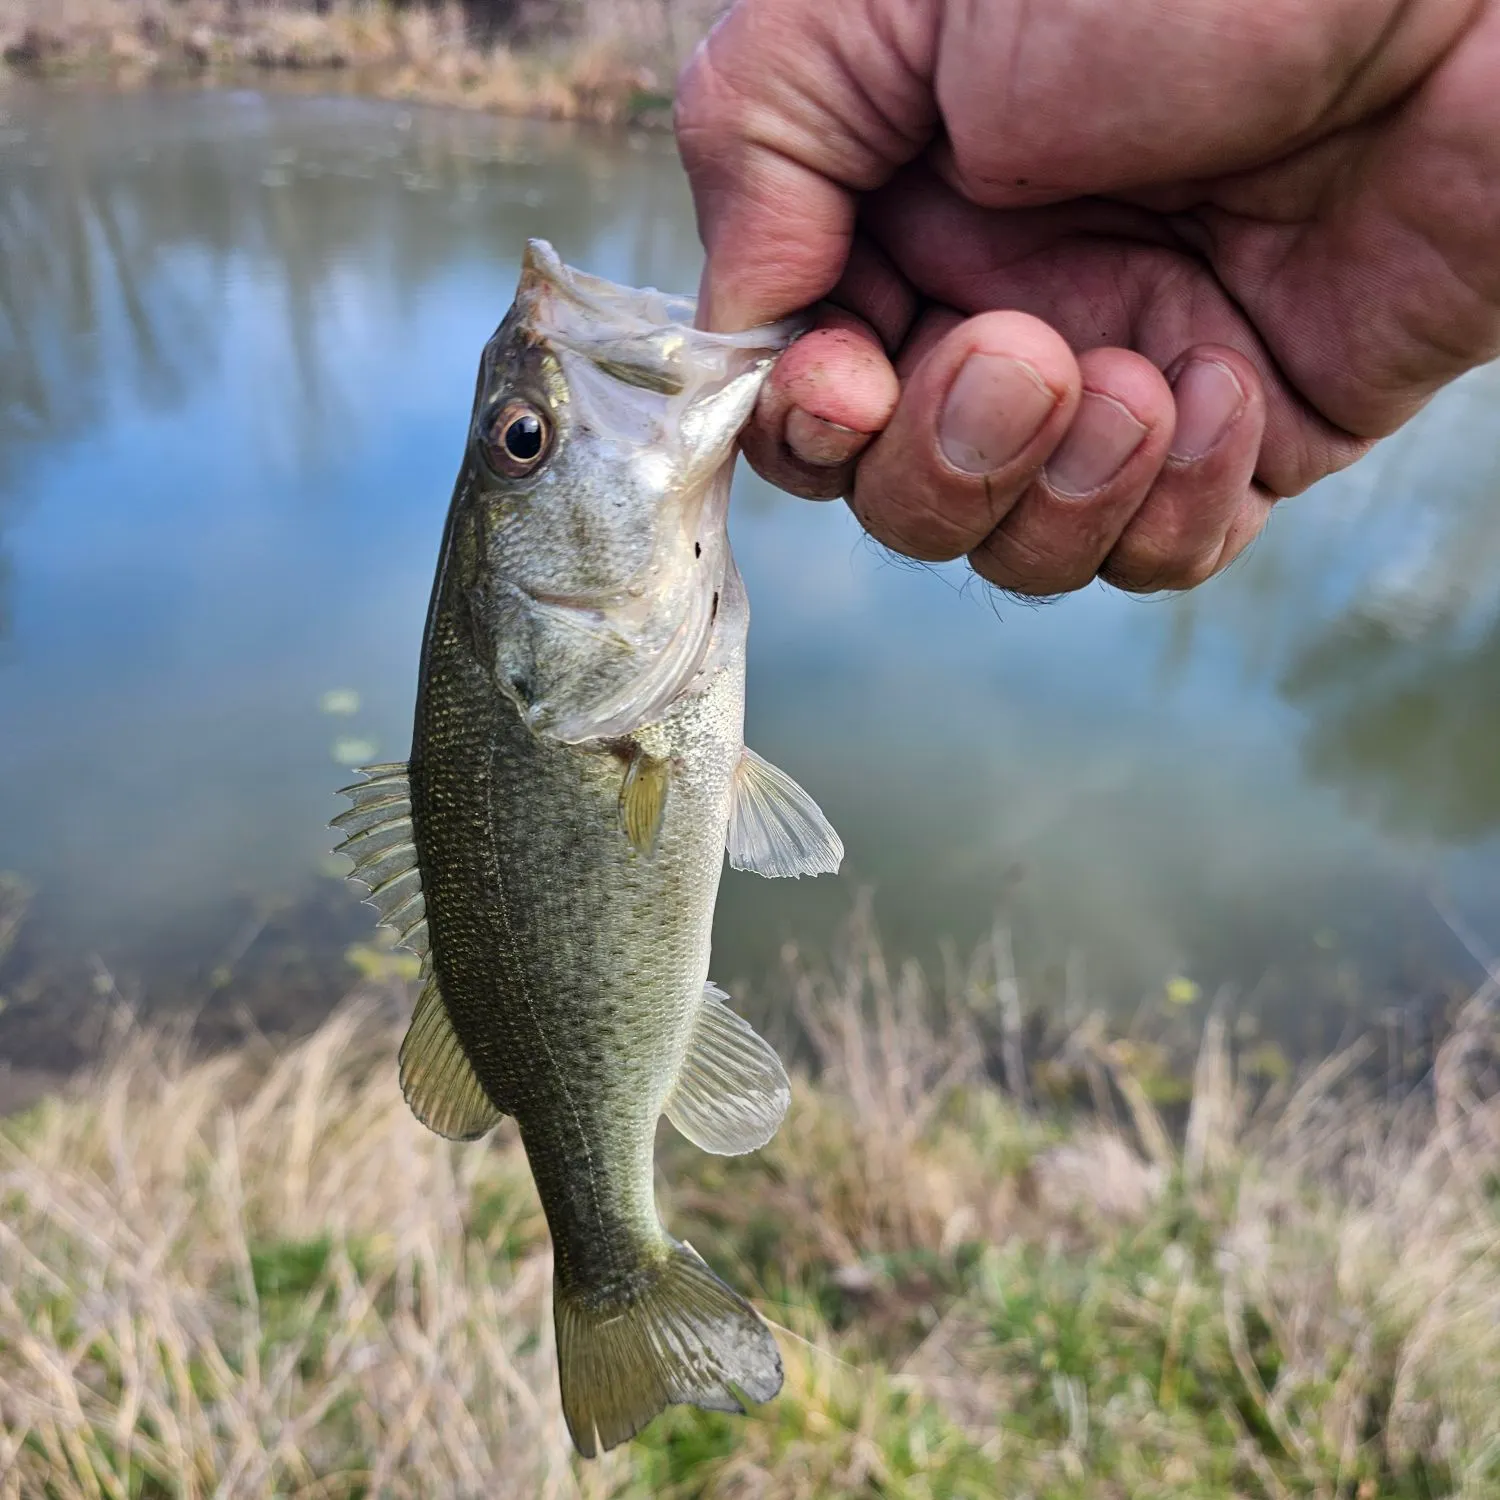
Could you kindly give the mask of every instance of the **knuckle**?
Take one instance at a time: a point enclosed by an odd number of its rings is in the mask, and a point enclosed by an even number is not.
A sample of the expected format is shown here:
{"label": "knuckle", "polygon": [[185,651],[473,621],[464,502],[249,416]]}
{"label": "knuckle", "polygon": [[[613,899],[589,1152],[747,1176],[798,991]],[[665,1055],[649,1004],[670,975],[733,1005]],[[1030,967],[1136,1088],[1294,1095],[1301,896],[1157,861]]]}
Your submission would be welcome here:
{"label": "knuckle", "polygon": [[1106,582],[1124,591],[1134,593],[1178,592],[1192,589],[1207,581],[1219,570],[1223,547],[1221,540],[1210,547],[1189,551],[1138,542],[1117,547],[1100,570],[1100,575]]}
{"label": "knuckle", "polygon": [[854,471],[854,462],[842,466],[821,468],[804,464],[791,453],[774,429],[759,419],[754,419],[741,436],[741,448],[748,463],[763,478],[772,484],[804,499],[815,500],[836,499],[848,491]]}
{"label": "knuckle", "polygon": [[679,151],[687,171],[691,174],[721,158],[735,141],[743,137],[748,107],[741,93],[733,87],[714,63],[710,36],[700,41],[679,76],[673,104],[673,125]]}
{"label": "knuckle", "polygon": [[1012,535],[998,528],[969,557],[970,564],[976,573],[998,587],[1017,594],[1035,598],[1052,597],[1076,591],[1088,585],[1095,576],[1092,560],[1035,542],[1020,534]]}
{"label": "knuckle", "polygon": [[948,561],[965,554],[974,544],[975,537],[944,513],[940,505],[921,493],[908,490],[893,491],[878,483],[871,483],[862,464],[856,470],[856,480],[849,502],[858,522],[877,540],[908,557],[927,562]]}

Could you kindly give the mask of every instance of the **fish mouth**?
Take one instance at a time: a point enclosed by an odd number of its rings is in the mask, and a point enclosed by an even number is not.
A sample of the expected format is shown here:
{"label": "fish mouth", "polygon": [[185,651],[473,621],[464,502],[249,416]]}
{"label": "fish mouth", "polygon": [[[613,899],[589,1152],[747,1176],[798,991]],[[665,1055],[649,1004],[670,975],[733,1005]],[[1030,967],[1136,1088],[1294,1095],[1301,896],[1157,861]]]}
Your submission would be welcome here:
{"label": "fish mouth", "polygon": [[579,355],[626,384],[670,395],[679,394],[689,381],[715,366],[722,380],[760,359],[771,359],[810,325],[805,315],[734,334],[709,332],[696,326],[697,300],[689,296],[617,284],[566,265],[547,241],[532,238],[527,244],[516,298],[534,331],[550,343]]}

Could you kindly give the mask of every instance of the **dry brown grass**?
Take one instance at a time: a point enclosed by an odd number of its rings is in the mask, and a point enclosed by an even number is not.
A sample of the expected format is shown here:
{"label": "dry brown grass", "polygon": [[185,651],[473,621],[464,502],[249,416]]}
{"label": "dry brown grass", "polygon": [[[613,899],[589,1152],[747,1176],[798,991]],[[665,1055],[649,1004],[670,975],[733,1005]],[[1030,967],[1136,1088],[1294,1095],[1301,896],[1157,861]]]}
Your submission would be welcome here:
{"label": "dry brown grass", "polygon": [[208,81],[247,73],[345,74],[359,91],[379,96],[603,123],[662,124],[678,68],[721,7],[717,0],[601,0],[533,5],[525,22],[495,36],[481,35],[457,0],[400,7],[377,0],[336,0],[322,9],[298,0],[0,0],[0,52],[13,69],[40,74],[101,73],[126,84],[164,76],[196,76]]}
{"label": "dry brown grass", "polygon": [[396,1035],[376,990],[359,993],[317,1034],[282,1054],[195,1060],[171,1037],[130,1033],[95,1078],[12,1123],[0,1143],[0,1496],[738,1496],[1495,1495],[1500,1482],[1500,1261],[1498,1029],[1481,995],[1440,1052],[1429,1088],[1394,1106],[1365,1092],[1349,1054],[1259,1101],[1239,1078],[1223,1026],[1206,1027],[1187,1127],[1178,1144],[1140,1090],[1118,1130],[1086,1115],[1024,1113],[991,1082],[974,1020],[983,995],[943,1019],[914,969],[893,973],[867,933],[836,974],[797,973],[794,994],[820,1062],[818,1082],[800,1077],[787,1126],[766,1151],[742,1160],[707,1159],[674,1139],[662,1152],[666,1216],[783,1326],[788,1378],[782,1397],[745,1420],[678,1411],[595,1466],[572,1459],[556,1404],[549,1312],[550,1256],[523,1158],[508,1126],[483,1145],[452,1147],[425,1133],[404,1110],[391,1062]]}

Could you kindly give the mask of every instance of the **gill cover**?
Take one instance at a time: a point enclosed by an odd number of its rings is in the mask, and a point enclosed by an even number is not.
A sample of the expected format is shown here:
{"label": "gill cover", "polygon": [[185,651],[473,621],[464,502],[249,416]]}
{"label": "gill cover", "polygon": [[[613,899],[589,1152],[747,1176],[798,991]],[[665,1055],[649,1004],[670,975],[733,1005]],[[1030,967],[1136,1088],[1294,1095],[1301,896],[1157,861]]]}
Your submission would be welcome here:
{"label": "gill cover", "polygon": [[[694,329],[692,299],[620,286],[566,267],[544,241],[528,245],[514,305],[482,356],[467,462],[455,498],[448,543],[479,657],[534,730],[569,743],[624,736],[661,716],[702,665],[719,608],[731,584],[726,518],[736,441],[776,355],[798,330],[791,322],[726,336]],[[544,453],[524,474],[494,447],[502,428],[535,440],[532,412],[544,431]],[[519,411],[527,425],[505,429]]]}

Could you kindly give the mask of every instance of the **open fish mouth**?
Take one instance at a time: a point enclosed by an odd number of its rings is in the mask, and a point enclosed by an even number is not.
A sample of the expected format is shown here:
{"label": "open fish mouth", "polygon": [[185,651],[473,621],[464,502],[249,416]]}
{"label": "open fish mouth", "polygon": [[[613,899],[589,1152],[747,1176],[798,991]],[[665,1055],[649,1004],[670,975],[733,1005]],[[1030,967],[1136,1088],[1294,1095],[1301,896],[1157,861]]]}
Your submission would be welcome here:
{"label": "open fish mouth", "polygon": [[[515,303],[487,352],[473,432],[492,457],[498,443],[488,417],[524,406],[555,435],[542,449],[542,468],[507,469],[502,458],[484,468],[504,493],[505,476],[531,484],[527,499],[488,534],[490,549],[476,589],[489,600],[482,653],[494,664],[494,680],[536,733],[571,744],[626,737],[662,716],[697,674],[708,653],[728,565],[727,513],[736,442],[772,363],[801,326],[797,319],[729,335],[696,329],[694,298],[616,284],[566,266],[549,244],[534,240],[527,247]],[[514,380],[517,366],[538,370],[539,391]]]}
{"label": "open fish mouth", "polygon": [[567,266],[548,242],[532,238],[527,244],[516,300],[529,326],[548,342],[589,359],[602,370],[629,385],[673,395],[681,393],[690,378],[700,381],[717,354],[725,369],[742,364],[745,352],[763,351],[769,356],[781,350],[809,325],[807,318],[795,317],[738,334],[714,333],[695,327],[696,299],[689,296],[621,285]]}

